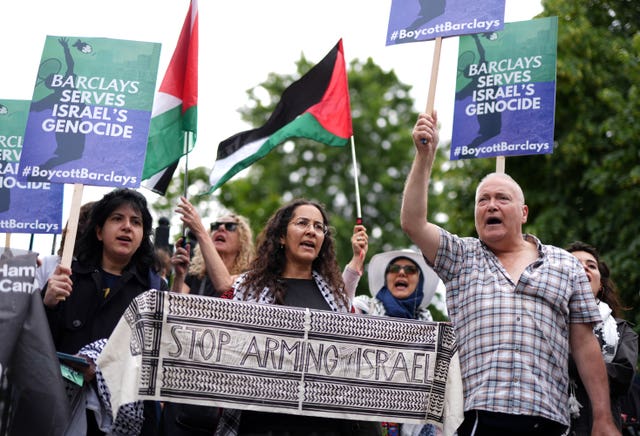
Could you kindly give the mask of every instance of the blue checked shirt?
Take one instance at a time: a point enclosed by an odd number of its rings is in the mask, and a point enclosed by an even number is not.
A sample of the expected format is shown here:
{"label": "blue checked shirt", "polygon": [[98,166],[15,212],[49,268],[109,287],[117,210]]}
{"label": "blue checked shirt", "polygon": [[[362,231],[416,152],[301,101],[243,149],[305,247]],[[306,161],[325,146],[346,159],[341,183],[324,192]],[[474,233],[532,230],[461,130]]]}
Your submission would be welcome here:
{"label": "blue checked shirt", "polygon": [[527,267],[515,284],[489,247],[476,238],[461,238],[440,228],[440,244],[435,260],[434,269],[445,283],[447,291],[447,310],[456,329],[465,399],[465,411],[475,409],[522,415],[539,416],[568,425],[568,375],[569,323],[593,323],[600,320],[600,315],[584,270],[576,258],[564,250],[548,245],[544,245],[532,235],[524,235],[525,239],[537,245],[539,258]]}

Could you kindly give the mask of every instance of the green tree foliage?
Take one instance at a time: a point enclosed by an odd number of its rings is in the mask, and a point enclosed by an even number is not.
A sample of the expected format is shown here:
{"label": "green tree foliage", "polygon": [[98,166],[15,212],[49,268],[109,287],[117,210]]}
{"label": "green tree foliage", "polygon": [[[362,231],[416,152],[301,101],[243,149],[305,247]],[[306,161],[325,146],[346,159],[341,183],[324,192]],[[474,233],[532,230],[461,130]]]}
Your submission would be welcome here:
{"label": "green tree foliage", "polygon": [[[164,196],[158,198],[151,207],[155,213],[161,216],[170,216],[175,208],[179,197],[184,195],[185,191],[185,178],[184,169],[180,169],[176,175],[175,174]],[[209,198],[193,196],[195,194],[205,192],[209,187],[208,181],[209,179],[209,169],[202,167],[198,167],[188,170],[187,182],[189,187],[187,194],[189,200],[204,209]]]}
{"label": "green tree foliage", "polygon": [[[210,170],[204,167],[197,167],[192,169],[188,170],[187,184],[188,184],[187,196],[197,209],[200,214],[204,219],[206,225],[206,218],[212,215],[211,211],[215,205],[209,202],[210,198],[196,195],[208,191],[209,185],[208,183]],[[174,211],[178,202],[178,198],[185,193],[185,187],[184,169],[180,169],[174,177],[169,185],[166,193],[149,205],[156,217],[165,217],[172,222],[175,215]],[[181,234],[182,230],[181,226],[176,226],[174,221],[171,231],[170,241],[177,240]]]}
{"label": "green tree foliage", "polygon": [[[636,308],[628,317],[640,322],[640,272],[637,266],[640,248],[640,148],[638,141],[640,137],[640,67],[640,2],[623,0],[558,1],[554,0],[545,2],[545,14],[559,16],[557,119],[556,128],[557,152],[545,159],[545,174],[555,167],[554,178],[545,185],[549,190],[560,185],[565,197],[566,211],[561,215],[563,225],[554,229],[552,235],[556,241],[566,243],[577,238],[597,246],[608,262],[626,303]],[[554,215],[547,213],[541,216],[546,227],[553,227]],[[557,183],[570,178],[572,183]],[[541,211],[545,200],[539,198]]]}
{"label": "green tree foliage", "polygon": [[[409,95],[410,87],[399,82],[394,72],[385,72],[369,58],[365,63],[357,60],[351,62],[348,73],[359,186],[363,221],[368,230],[370,245],[368,257],[383,250],[408,247],[412,244],[400,228],[399,215],[403,186],[414,152],[409,131],[417,115],[413,108],[413,102]],[[275,210],[289,200],[302,197],[318,201],[327,206],[336,241],[339,262],[344,266],[352,256],[350,239],[357,216],[353,162],[350,147],[331,147],[306,139],[297,139],[280,145],[265,157],[252,165],[246,172],[223,185],[218,192],[218,200],[225,206],[249,218],[256,235]],[[264,83],[248,91],[249,103],[241,112],[244,120],[255,126],[261,126],[272,112],[284,89],[306,72],[312,65],[303,56],[297,63],[298,75],[292,76],[270,74]],[[359,283],[359,292],[368,292],[366,275]]]}
{"label": "green tree foliage", "polygon": [[[581,240],[597,247],[612,270],[612,276],[617,283],[625,304],[633,308],[625,317],[640,323],[640,270],[637,263],[640,249],[640,148],[638,142],[640,138],[640,67],[640,2],[628,0],[545,0],[543,16],[559,16],[556,120],[554,153],[549,155],[513,157],[506,160],[506,171],[523,186],[530,212],[525,231],[535,234],[544,242],[564,247],[573,240]],[[474,187],[483,175],[495,169],[495,160],[486,159],[447,163],[444,155],[439,161],[448,169],[440,183],[432,186],[432,196],[439,197],[438,209],[450,219],[446,228],[464,235],[474,235],[473,220]]]}

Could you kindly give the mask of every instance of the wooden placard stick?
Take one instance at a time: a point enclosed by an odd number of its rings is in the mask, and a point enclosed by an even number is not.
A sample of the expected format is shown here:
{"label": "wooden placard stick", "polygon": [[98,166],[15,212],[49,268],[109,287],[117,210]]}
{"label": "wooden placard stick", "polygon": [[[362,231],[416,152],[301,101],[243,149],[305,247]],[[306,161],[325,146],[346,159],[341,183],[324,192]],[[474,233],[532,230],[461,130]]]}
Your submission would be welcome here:
{"label": "wooden placard stick", "polygon": [[61,265],[70,268],[73,257],[75,242],[77,234],[78,224],[84,184],[75,183],[73,193],[69,218],[67,222],[66,229],[65,241],[62,252]]}
{"label": "wooden placard stick", "polygon": [[432,64],[431,75],[426,108],[426,113],[432,114],[434,110],[436,88],[439,68],[440,58],[442,46],[442,37],[437,37],[435,40],[435,44]]}

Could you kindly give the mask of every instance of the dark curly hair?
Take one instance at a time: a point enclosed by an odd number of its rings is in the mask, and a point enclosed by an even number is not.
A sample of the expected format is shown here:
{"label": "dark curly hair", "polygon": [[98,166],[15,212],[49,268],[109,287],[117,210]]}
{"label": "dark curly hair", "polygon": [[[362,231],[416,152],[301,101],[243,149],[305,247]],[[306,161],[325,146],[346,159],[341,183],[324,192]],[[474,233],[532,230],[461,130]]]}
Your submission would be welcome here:
{"label": "dark curly hair", "polygon": [[607,264],[602,260],[596,248],[586,243],[580,241],[576,241],[569,244],[565,249],[571,253],[578,251],[583,251],[592,255],[596,260],[601,277],[601,286],[596,297],[607,304],[611,308],[613,317],[619,317],[621,311],[628,310],[628,308],[622,306],[620,301],[617,287],[610,276],[610,270]]}
{"label": "dark curly hair", "polygon": [[249,291],[243,295],[245,299],[251,294],[257,299],[264,288],[268,287],[274,295],[276,304],[283,304],[286,291],[285,283],[281,280],[286,264],[285,252],[282,248],[280,241],[287,233],[288,226],[297,208],[304,205],[310,205],[318,209],[322,215],[324,224],[329,228],[317,257],[312,264],[312,269],[322,276],[333,291],[337,301],[346,307],[349,307],[348,298],[345,293],[341,270],[336,259],[335,246],[327,215],[322,205],[314,201],[303,199],[295,199],[277,210],[271,217],[258,237],[256,256],[246,276],[243,284]]}
{"label": "dark curly hair", "polygon": [[98,228],[102,228],[107,219],[113,211],[125,204],[130,206],[137,212],[141,214],[143,225],[143,232],[141,244],[132,257],[130,264],[135,264],[139,271],[146,273],[148,268],[154,268],[154,249],[151,237],[152,233],[152,218],[148,208],[146,198],[135,190],[127,188],[118,188],[104,195],[102,199],[96,202],[91,210],[89,219],[84,230],[80,235],[76,246],[77,252],[77,259],[84,264],[100,268],[102,262],[103,242],[98,239],[96,232]]}

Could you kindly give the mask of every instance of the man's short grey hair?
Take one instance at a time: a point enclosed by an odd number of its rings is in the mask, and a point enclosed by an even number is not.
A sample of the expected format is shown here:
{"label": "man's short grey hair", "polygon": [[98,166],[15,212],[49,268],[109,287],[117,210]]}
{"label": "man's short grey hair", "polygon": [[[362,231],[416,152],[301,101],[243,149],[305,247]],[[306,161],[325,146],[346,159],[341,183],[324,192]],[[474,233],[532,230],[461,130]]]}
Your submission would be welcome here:
{"label": "man's short grey hair", "polygon": [[505,173],[492,172],[484,176],[481,180],[477,186],[476,191],[475,198],[477,204],[478,193],[481,186],[488,178],[495,177],[499,177],[504,179],[510,182],[515,186],[517,195],[522,204],[525,204],[525,199],[524,194],[520,186],[512,177]]}

